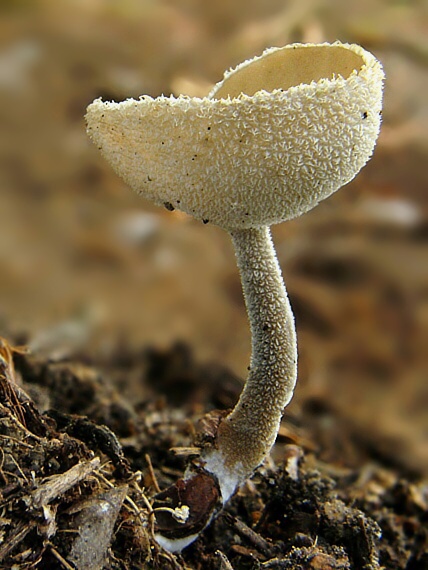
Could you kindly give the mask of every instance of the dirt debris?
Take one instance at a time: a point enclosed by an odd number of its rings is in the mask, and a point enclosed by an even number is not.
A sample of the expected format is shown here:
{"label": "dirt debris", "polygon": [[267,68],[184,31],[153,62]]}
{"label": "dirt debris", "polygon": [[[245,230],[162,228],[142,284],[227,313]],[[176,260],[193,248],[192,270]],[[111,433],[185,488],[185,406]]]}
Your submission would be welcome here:
{"label": "dirt debris", "polygon": [[[58,396],[58,367],[16,350],[3,339],[0,378],[0,420],[2,461],[1,472],[1,525],[0,568],[61,568],[122,569],[143,568],[184,570],[217,569],[236,570],[287,569],[308,570],[329,569],[352,570],[403,569],[422,570],[426,561],[428,488],[420,479],[407,480],[399,471],[372,464],[365,472],[363,467],[342,470],[318,461],[313,453],[289,441],[277,444],[283,461],[268,461],[230,502],[225,510],[194,544],[177,556],[164,552],[154,541],[152,496],[180,476],[184,467],[184,456],[172,454],[168,448],[191,442],[196,432],[189,429],[189,420],[196,422],[197,416],[192,410],[199,391],[198,386],[180,415],[164,403],[156,410],[151,403],[139,403],[132,408],[133,426],[131,435],[117,438],[109,424],[115,426],[116,416],[103,416],[107,425],[97,424],[95,419],[66,412],[39,411],[26,392],[27,387],[47,389],[50,400]],[[93,362],[89,369],[77,362],[63,361],[60,365],[63,371],[91,379],[95,393],[106,383],[102,373]],[[167,353],[163,355],[164,372],[173,377],[176,362],[172,348],[169,371]],[[187,363],[189,374],[196,377],[203,367],[194,363],[189,351]],[[117,394],[112,390],[104,395],[103,408],[107,410]],[[82,399],[77,390],[69,393],[68,409]],[[342,429],[352,433],[352,427],[338,417]],[[357,448],[360,442],[349,437],[356,453],[366,454]],[[99,411],[92,401],[90,412],[97,419]],[[310,435],[316,443],[316,429]]]}

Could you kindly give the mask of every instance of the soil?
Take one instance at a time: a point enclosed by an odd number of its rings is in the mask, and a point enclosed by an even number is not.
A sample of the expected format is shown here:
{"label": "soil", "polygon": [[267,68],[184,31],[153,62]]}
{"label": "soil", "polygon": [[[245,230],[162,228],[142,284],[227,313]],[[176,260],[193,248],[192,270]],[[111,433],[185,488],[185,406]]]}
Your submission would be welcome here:
{"label": "soil", "polygon": [[[191,0],[125,2],[12,0],[0,4],[0,262],[0,569],[18,569],[301,570],[428,570],[428,444],[426,340],[428,328],[427,291],[427,219],[426,10],[422,3],[354,3],[274,0],[201,3]],[[115,176],[86,138],[83,114],[94,97],[118,100],[142,94],[205,93],[227,68],[267,47],[297,41],[332,41],[337,38],[360,43],[378,55],[387,72],[383,127],[374,157],[356,180],[301,219],[273,228],[273,236],[295,315],[299,342],[299,378],[295,396],[287,408],[271,455],[198,539],[178,556],[162,550],[153,539],[153,496],[181,478],[187,461],[197,453],[197,431],[204,414],[231,409],[240,394],[249,360],[249,329],[229,236],[217,228],[198,223],[177,212],[159,211],[133,194]]]}
{"label": "soil", "polygon": [[[235,376],[218,366],[198,366],[187,347],[179,344],[166,352],[151,350],[125,353],[122,346],[107,360],[95,363],[87,353],[72,361],[55,362],[30,356],[3,341],[0,364],[2,464],[2,544],[0,552],[1,568],[59,568],[260,569],[426,569],[428,564],[427,489],[420,471],[398,456],[393,446],[372,437],[321,398],[307,398],[298,413],[286,414],[274,453],[280,461],[268,460],[238,493],[201,537],[180,555],[169,554],[158,546],[153,538],[151,496],[174,482],[182,475],[187,455],[196,452],[192,446],[197,415],[194,409],[227,408],[238,398],[240,386]],[[106,382],[108,377],[137,376],[150,388],[150,398],[133,406]],[[36,404],[44,402],[54,406],[41,415]],[[339,458],[343,466],[321,460],[322,455]],[[204,390],[208,380],[215,390]]]}

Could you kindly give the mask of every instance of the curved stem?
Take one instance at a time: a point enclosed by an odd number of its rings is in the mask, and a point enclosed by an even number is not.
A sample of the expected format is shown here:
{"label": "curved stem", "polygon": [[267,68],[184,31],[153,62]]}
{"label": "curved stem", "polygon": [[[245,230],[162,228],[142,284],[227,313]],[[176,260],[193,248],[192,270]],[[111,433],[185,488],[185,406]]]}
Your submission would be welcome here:
{"label": "curved stem", "polygon": [[[218,513],[239,485],[253,473],[269,452],[275,440],[284,408],[291,399],[297,376],[297,353],[294,320],[268,227],[232,231],[232,239],[235,247],[252,334],[252,352],[250,373],[239,400],[233,411],[219,423],[214,445],[208,445],[203,451],[198,461],[191,461],[183,478],[155,497],[154,507],[157,523],[156,539],[163,546],[173,552],[181,550],[195,540],[202,531]],[[188,507],[188,518],[183,522],[176,519],[175,512],[181,514],[183,505]]]}
{"label": "curved stem", "polygon": [[297,346],[294,319],[268,227],[253,229],[236,230],[231,233],[241,277],[244,295],[252,333],[252,351],[250,372],[239,401],[232,412],[221,422],[217,437],[217,453],[221,455],[221,461],[226,469],[218,469],[219,457],[214,461],[208,456],[206,469],[217,474],[221,486],[225,473],[233,473],[236,478],[236,483],[230,482],[228,491],[222,490],[223,498],[233,492],[232,487],[245,480],[262,461],[269,452],[276,438],[283,411],[292,397],[297,375]]}

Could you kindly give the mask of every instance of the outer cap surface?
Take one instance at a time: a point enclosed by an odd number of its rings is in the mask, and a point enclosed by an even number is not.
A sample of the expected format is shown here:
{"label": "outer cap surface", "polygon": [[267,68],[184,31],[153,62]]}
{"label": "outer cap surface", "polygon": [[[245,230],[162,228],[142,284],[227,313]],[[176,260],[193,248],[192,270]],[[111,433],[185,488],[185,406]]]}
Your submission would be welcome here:
{"label": "outer cap surface", "polygon": [[207,98],[171,97],[148,97],[116,103],[95,101],[87,108],[88,133],[118,174],[134,189],[157,204],[179,209],[199,219],[230,229],[270,225],[295,217],[308,210],[353,178],[371,156],[380,128],[383,74],[381,65],[372,55],[357,45],[337,44],[298,44],[272,49],[228,72]]}

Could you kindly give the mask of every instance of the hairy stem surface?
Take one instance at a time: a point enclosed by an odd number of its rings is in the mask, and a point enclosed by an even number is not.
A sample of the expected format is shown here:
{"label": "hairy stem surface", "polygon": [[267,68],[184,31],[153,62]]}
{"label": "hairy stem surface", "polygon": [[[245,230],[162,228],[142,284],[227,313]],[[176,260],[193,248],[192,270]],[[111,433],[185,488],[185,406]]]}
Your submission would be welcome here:
{"label": "hairy stem surface", "polygon": [[221,423],[218,435],[218,449],[223,455],[225,464],[230,468],[240,470],[240,478],[245,479],[263,460],[270,450],[275,440],[284,409],[292,397],[297,375],[297,347],[294,319],[268,227],[254,229],[235,230],[231,234],[236,253],[252,335],[252,351],[250,372],[239,401],[229,416]]}
{"label": "hairy stem surface", "polygon": [[[268,454],[275,440],[284,408],[291,399],[297,376],[297,352],[294,320],[268,227],[232,231],[232,239],[235,247],[252,334],[252,351],[250,373],[239,400],[233,411],[219,422],[215,442],[204,449],[198,461],[190,463],[183,479],[155,497],[154,508],[158,507],[156,540],[163,546],[173,552],[183,549],[197,538],[202,531],[220,511],[239,485],[248,478]],[[188,506],[189,515],[185,522],[176,522],[173,509]]]}

